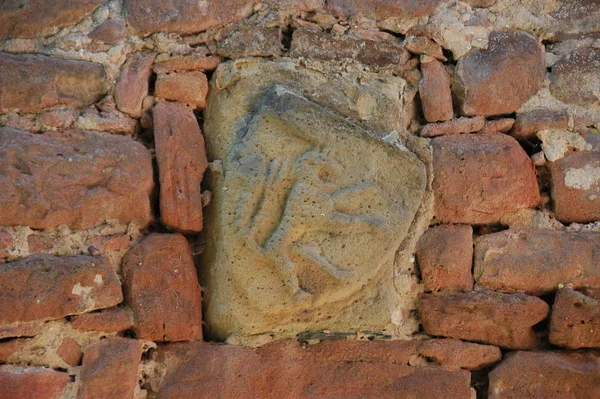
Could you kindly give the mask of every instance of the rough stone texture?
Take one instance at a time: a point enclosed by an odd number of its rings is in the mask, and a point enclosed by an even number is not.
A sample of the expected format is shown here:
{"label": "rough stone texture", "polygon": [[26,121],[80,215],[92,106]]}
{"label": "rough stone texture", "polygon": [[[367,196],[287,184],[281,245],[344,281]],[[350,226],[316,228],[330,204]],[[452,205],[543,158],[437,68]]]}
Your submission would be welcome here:
{"label": "rough stone texture", "polygon": [[82,365],[79,377],[80,382],[77,394],[77,399],[132,399],[138,379],[138,366],[142,357],[143,343],[135,340],[117,337],[111,337],[85,348]]}
{"label": "rough stone texture", "polygon": [[159,348],[158,360],[169,367],[164,385],[158,390],[157,399],[175,398],[184,399],[198,398],[199,392],[204,397],[280,399],[284,397],[295,398],[342,398],[354,399],[370,397],[377,398],[432,398],[467,399],[471,398],[469,386],[470,375],[467,371],[428,367],[411,367],[407,365],[409,356],[414,350],[414,344],[400,341],[384,342],[326,341],[314,346],[302,347],[296,342],[290,341],[251,349],[234,346],[220,346],[206,343],[174,344]]}
{"label": "rough stone texture", "polygon": [[448,60],[443,54],[442,48],[434,41],[427,37],[423,36],[408,36],[404,43],[405,48],[410,52],[414,54],[421,54],[428,55],[437,59],[444,62]]}
{"label": "rough stone texture", "polygon": [[539,340],[532,327],[539,322],[545,319],[549,311],[549,306],[541,299],[523,294],[505,294],[488,290],[478,290],[463,293],[421,294],[419,304],[419,309],[423,326],[426,333],[435,336],[441,336],[490,344],[510,349],[533,349],[538,345]]}
{"label": "rough stone texture", "polygon": [[432,339],[424,341],[417,347],[417,352],[421,355],[436,362],[445,367],[454,368],[461,368],[469,370],[478,370],[492,365],[501,360],[502,356],[500,349],[495,346],[475,344],[454,339]]}
{"label": "rough stone texture", "polygon": [[367,2],[360,0],[328,0],[327,5],[342,15],[348,16],[353,15],[361,15],[365,17],[379,21],[394,17],[400,16],[405,18],[410,17],[429,16],[443,0],[375,0]]}
{"label": "rough stone texture", "polygon": [[134,119],[116,110],[106,112],[104,111],[99,111],[94,107],[90,107],[90,109],[86,110],[82,115],[78,117],[73,126],[74,129],[83,130],[102,131],[115,134],[132,135],[138,131],[138,122]]}
{"label": "rough stone texture", "polygon": [[73,339],[68,337],[63,339],[61,343],[56,352],[57,354],[64,362],[73,367],[77,366],[80,362],[83,354],[80,345]]}
{"label": "rough stone texture", "polygon": [[423,74],[423,78],[419,84],[419,93],[425,118],[429,122],[445,121],[453,118],[452,98],[450,76],[442,63],[434,59],[421,64],[421,70]]}
{"label": "rough stone texture", "polygon": [[201,109],[205,108],[206,104],[206,98],[208,91],[208,83],[206,75],[199,71],[191,71],[187,72],[165,73],[158,74],[155,89],[155,96],[169,100],[177,101],[189,104]]}
{"label": "rough stone texture", "polygon": [[0,363],[6,363],[10,361],[14,354],[21,350],[27,343],[27,339],[22,339],[16,338],[18,339],[5,340],[0,342]]}
{"label": "rough stone texture", "polygon": [[0,366],[0,399],[60,399],[65,388],[70,379],[68,374],[45,368],[35,368],[5,365],[7,366]]}
{"label": "rough stone texture", "polygon": [[518,113],[513,127],[510,134],[518,140],[522,140],[534,138],[538,131],[549,129],[568,129],[568,116],[566,112],[562,111],[557,111],[546,109],[537,109],[535,110],[523,113]]}
{"label": "rough stone texture", "polygon": [[575,152],[592,150],[592,145],[585,140],[580,134],[566,130],[542,130],[537,133],[537,137],[542,141],[542,149],[546,160],[554,162],[572,153],[577,153]]}
{"label": "rough stone texture", "polygon": [[137,338],[155,341],[169,341],[196,340],[202,338],[201,292],[190,248],[185,237],[179,234],[150,234],[128,252],[123,261],[124,288],[126,301],[134,313],[134,328]]}
{"label": "rough stone texture", "polygon": [[526,33],[519,31],[495,31],[490,34],[489,39],[488,50],[475,49],[459,60],[456,71],[454,89],[460,104],[460,111],[465,115],[493,115],[508,114],[515,111],[541,87],[545,73],[544,52],[537,39]]}
{"label": "rough stone texture", "polygon": [[473,253],[473,232],[471,226],[465,225],[441,225],[430,228],[420,239],[417,246],[416,254],[425,290],[437,292],[445,289],[468,290],[473,287],[473,278],[471,273]]}
{"label": "rough stone texture", "polygon": [[50,2],[45,0],[8,0],[2,2],[0,9],[0,40],[11,38],[31,38],[50,35],[55,33],[61,28],[77,23],[99,6],[106,2],[106,0],[80,0],[76,1],[68,0],[54,0]]}
{"label": "rough stone texture", "polygon": [[189,232],[200,232],[202,228],[202,201],[200,184],[208,164],[204,146],[204,140],[193,111],[184,104],[169,102],[160,102],[152,110],[153,115],[154,135],[157,161],[159,170],[160,192],[160,212],[162,222],[168,227],[172,229]]}
{"label": "rough stone texture", "polygon": [[113,306],[121,302],[123,298],[119,279],[106,257],[72,256],[56,257],[45,255],[33,255],[20,260],[3,264],[0,270],[0,325],[5,326],[11,323],[37,320],[41,321],[60,318],[65,316]]}
{"label": "rough stone texture", "polygon": [[523,209],[535,207],[539,202],[538,186],[533,163],[515,139],[505,135],[491,134],[481,135],[450,135],[432,139],[434,166],[435,217],[441,221],[448,223],[465,223],[470,224],[499,222],[502,215]]}
{"label": "rough stone texture", "polygon": [[125,0],[124,5],[127,16],[127,23],[139,34],[145,36],[155,32],[174,32],[184,34],[189,34],[199,32],[218,27],[227,23],[237,21],[252,13],[254,5],[258,3],[258,0],[210,0],[199,2],[192,2],[184,0]]}
{"label": "rough stone texture", "polygon": [[255,56],[273,57],[281,55],[282,51],[282,37],[280,28],[275,27],[273,28],[249,28],[234,31],[227,37],[218,43],[217,52],[221,56],[229,58],[237,58]]}
{"label": "rough stone texture", "polygon": [[485,124],[485,119],[483,116],[471,117],[473,118],[463,117],[439,123],[428,124],[423,127],[420,132],[420,136],[423,137],[430,138],[445,135],[451,135],[475,132],[484,128]]}
{"label": "rough stone texture", "polygon": [[40,55],[16,55],[5,53],[0,53],[0,98],[0,114],[11,111],[26,112],[35,112],[51,107],[62,105],[77,107],[89,105],[99,100],[106,92],[104,84],[105,75],[104,68],[99,64],[85,61],[63,60]]}
{"label": "rough stone texture", "polygon": [[477,132],[483,134],[500,133],[504,133],[510,131],[514,124],[515,120],[511,118],[499,118],[501,119],[490,120],[485,122],[485,127]]}
{"label": "rough stone texture", "polygon": [[323,33],[300,29],[294,31],[290,50],[293,57],[304,57],[310,59],[340,61],[347,59],[353,59],[370,66],[378,68],[392,68],[397,67],[407,62],[410,57],[409,52],[399,45],[394,43],[358,39],[348,36],[340,36],[338,37]]}
{"label": "rough stone texture", "polygon": [[[376,131],[366,131],[310,100],[311,96],[318,96],[320,104],[348,103],[348,98],[339,93],[349,93],[354,84],[330,74],[321,86],[322,75],[285,63],[248,63],[238,64],[242,69],[236,73],[227,68],[237,64],[221,64],[214,79],[205,124],[208,151],[213,160],[221,160],[222,172],[212,174],[209,183],[214,195],[206,213],[207,231],[212,231],[201,261],[207,266],[206,322],[211,338],[278,332],[283,336],[310,329],[389,331],[404,335],[415,327],[407,313],[391,322],[391,312],[408,311],[416,294],[407,271],[413,266],[402,251],[398,254],[396,276],[404,276],[400,283],[407,292],[401,294],[394,288],[393,260],[404,238],[411,242],[413,220],[416,226],[427,224],[416,215],[426,194],[427,168],[414,154],[378,139]],[[244,136],[237,135],[239,125],[247,126]],[[293,92],[312,93],[306,98]],[[377,166],[387,164],[385,171]]]}
{"label": "rough stone texture", "polygon": [[549,340],[552,344],[572,349],[589,348],[600,348],[600,289],[584,288],[577,291],[570,288],[565,288],[558,291],[552,308],[552,312],[550,321]]}
{"label": "rough stone texture", "polygon": [[115,21],[107,20],[95,28],[95,29],[87,36],[92,39],[101,41],[106,44],[110,45],[114,44],[127,37],[127,28],[122,23]]}
{"label": "rough stone texture", "polygon": [[130,311],[125,308],[117,307],[119,308],[112,308],[97,312],[87,313],[71,317],[70,324],[73,329],[83,331],[94,331],[110,333],[120,333],[133,327],[133,318]]}
{"label": "rough stone texture", "polygon": [[560,284],[573,284],[577,287],[589,285],[600,287],[600,233],[566,232],[549,230],[513,229],[482,236],[476,241],[475,254],[474,274],[477,284],[497,290],[508,292],[522,291],[535,295],[545,294],[556,290]]}
{"label": "rough stone texture", "polygon": [[151,75],[151,66],[156,57],[156,53],[144,52],[136,52],[128,56],[126,62],[123,67],[114,92],[116,106],[122,111],[134,117],[140,117],[142,113],[142,103],[145,96],[147,96],[149,88],[149,82]]}
{"label": "rough stone texture", "polygon": [[591,222],[600,220],[600,152],[583,152],[571,155],[550,164],[552,183],[551,194],[555,216],[559,221],[566,223],[576,222],[583,223]]}
{"label": "rough stone texture", "polygon": [[530,398],[559,399],[571,398],[579,399],[595,398],[600,396],[600,358],[593,354],[576,353],[571,354],[556,352],[520,352],[511,355],[490,373],[489,399]]}
{"label": "rough stone texture", "polygon": [[175,56],[165,59],[157,59],[153,67],[154,73],[163,73],[179,71],[199,70],[200,71],[211,71],[217,68],[217,67],[222,61],[222,57],[213,55],[209,56],[202,53],[192,54],[182,56]]}
{"label": "rough stone texture", "polygon": [[600,104],[600,49],[584,48],[580,48],[575,50],[567,56],[556,63],[552,68],[550,90],[553,96],[566,103],[583,105]]}
{"label": "rough stone texture", "polygon": [[153,186],[151,156],[143,146],[127,137],[89,132],[50,132],[40,135],[8,128],[0,128],[0,185],[4,188],[0,192],[0,225],[27,225],[33,228],[43,229],[65,224],[72,228],[87,229],[111,219],[116,219],[123,223],[135,222],[139,226],[146,226],[152,219],[149,196]]}

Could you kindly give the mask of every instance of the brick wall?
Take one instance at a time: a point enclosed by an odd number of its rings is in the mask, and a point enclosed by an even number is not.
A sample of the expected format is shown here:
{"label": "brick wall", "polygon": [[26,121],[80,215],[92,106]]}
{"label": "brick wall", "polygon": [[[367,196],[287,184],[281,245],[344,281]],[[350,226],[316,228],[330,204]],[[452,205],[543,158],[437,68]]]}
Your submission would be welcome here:
{"label": "brick wall", "polygon": [[0,399],[285,398],[600,398],[600,1],[492,0],[207,0],[32,0],[2,2],[0,13]]}

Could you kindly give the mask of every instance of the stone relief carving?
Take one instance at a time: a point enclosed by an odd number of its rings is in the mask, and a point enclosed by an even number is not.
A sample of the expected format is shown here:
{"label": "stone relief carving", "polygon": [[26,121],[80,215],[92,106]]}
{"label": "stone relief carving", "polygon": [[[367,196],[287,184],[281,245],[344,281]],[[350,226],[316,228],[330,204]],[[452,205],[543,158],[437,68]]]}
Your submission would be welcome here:
{"label": "stone relief carving", "polygon": [[392,322],[392,315],[400,301],[394,285],[394,260],[398,249],[414,227],[415,218],[426,195],[428,178],[426,165],[413,153],[385,141],[334,112],[297,93],[293,84],[276,79],[256,80],[261,88],[253,99],[246,98],[236,106],[247,111],[229,125],[211,123],[211,112],[219,113],[232,97],[231,87],[220,94],[224,101],[208,112],[206,134],[210,148],[226,142],[231,143],[218,161],[223,170],[211,174],[211,187],[216,194],[207,215],[209,244],[202,260],[206,290],[206,317],[210,334],[219,339],[269,333],[286,335],[319,328],[338,329],[347,331],[386,330]]}

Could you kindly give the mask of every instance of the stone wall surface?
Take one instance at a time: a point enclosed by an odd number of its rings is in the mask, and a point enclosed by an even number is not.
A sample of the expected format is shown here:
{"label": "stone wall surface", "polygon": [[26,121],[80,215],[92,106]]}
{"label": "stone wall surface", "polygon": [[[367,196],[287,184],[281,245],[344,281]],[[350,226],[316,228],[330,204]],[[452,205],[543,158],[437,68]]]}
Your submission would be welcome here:
{"label": "stone wall surface", "polygon": [[369,398],[457,399],[600,398],[600,0],[160,0],[7,0],[0,3],[0,399]]}

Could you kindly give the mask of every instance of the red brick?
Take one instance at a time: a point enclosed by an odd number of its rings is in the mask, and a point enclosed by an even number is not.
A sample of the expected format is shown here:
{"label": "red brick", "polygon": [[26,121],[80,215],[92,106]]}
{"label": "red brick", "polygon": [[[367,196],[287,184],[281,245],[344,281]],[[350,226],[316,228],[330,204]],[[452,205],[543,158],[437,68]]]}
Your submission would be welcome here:
{"label": "red brick", "polygon": [[24,347],[27,342],[27,339],[17,338],[18,339],[13,339],[6,341],[0,341],[0,363],[6,363],[11,361],[12,356],[16,354],[20,350]]}
{"label": "red brick", "polygon": [[126,301],[133,311],[137,338],[155,341],[172,341],[193,340],[202,339],[201,292],[189,244],[183,235],[177,234],[152,234],[128,251],[122,263]]}
{"label": "red brick", "polygon": [[425,118],[429,122],[445,121],[453,118],[452,96],[450,88],[450,76],[442,63],[432,58],[429,62],[420,64],[423,77],[419,85],[419,93]]}
{"label": "red brick", "polygon": [[267,345],[256,349],[225,345],[215,345],[206,343],[172,344],[159,348],[158,361],[168,366],[165,382],[156,395],[157,399],[175,398],[188,399],[203,397],[280,399],[278,398],[424,398],[467,399],[471,398],[469,385],[470,377],[468,371],[425,367],[411,367],[407,365],[409,354],[414,351],[414,344],[400,341],[388,342],[325,341],[319,344],[304,348],[296,342],[289,341]]}
{"label": "red brick", "polygon": [[485,124],[485,118],[481,116],[473,117],[471,118],[463,117],[439,123],[431,123],[424,126],[420,132],[420,136],[423,137],[430,138],[445,135],[454,135],[475,132],[484,128]]}
{"label": "red brick", "polygon": [[98,343],[89,346],[85,348],[81,370],[79,376],[79,385],[77,399],[132,399],[138,380],[138,367],[141,360],[143,345],[141,341],[117,337],[110,337]]}
{"label": "red brick", "polygon": [[32,234],[27,237],[27,240],[29,253],[33,253],[40,252],[53,248],[56,242],[54,238]]}
{"label": "red brick", "polygon": [[115,307],[97,312],[87,313],[72,317],[70,321],[70,325],[74,329],[82,331],[93,331],[109,333],[119,333],[127,330],[133,327],[133,319],[131,313],[128,309],[120,307]]}
{"label": "red brick", "polygon": [[549,341],[553,344],[571,349],[590,348],[600,348],[600,289],[587,288],[583,288],[576,291],[571,288],[565,288],[558,291],[552,308],[552,312],[550,322]]}
{"label": "red brick", "polygon": [[502,356],[500,349],[495,346],[477,344],[448,338],[449,339],[434,339],[423,341],[417,349],[419,354],[436,362],[443,366],[451,368],[461,368],[469,370],[478,370],[492,365],[501,360]]}
{"label": "red brick", "polygon": [[114,96],[116,105],[118,109],[134,117],[141,117],[143,100],[148,94],[150,77],[152,72],[151,67],[156,57],[156,53],[144,52],[138,52],[129,55],[121,71],[121,74],[115,88]]}
{"label": "red brick", "polygon": [[[598,104],[600,101],[600,80],[597,78],[600,73],[600,49],[586,48],[578,48],[571,53],[560,60],[553,65],[550,77],[550,90],[553,96],[563,102],[572,104],[587,105]],[[598,4],[594,5],[597,9]]]}
{"label": "red brick", "polygon": [[34,134],[9,128],[0,128],[0,169],[4,171],[0,177],[0,185],[4,188],[0,192],[0,225],[27,225],[36,229],[52,228],[62,224],[78,229],[88,229],[111,219],[116,219],[123,223],[135,222],[139,226],[146,226],[151,220],[150,195],[153,185],[152,161],[150,153],[144,146],[127,137],[91,132],[47,132],[43,134]]}
{"label": "red brick", "polygon": [[121,286],[117,275],[107,259],[103,257],[77,256],[67,256],[57,257],[46,255],[33,255],[17,261],[6,263],[0,269],[0,327],[16,322],[57,319],[65,316],[113,306],[122,301]]}
{"label": "red brick", "polygon": [[98,249],[101,253],[105,253],[113,251],[119,251],[128,248],[131,243],[131,238],[126,234],[115,234],[107,236],[97,235],[93,235],[91,234],[86,237],[85,244],[86,246],[90,246]]}
{"label": "red brick", "polygon": [[158,74],[155,89],[155,96],[161,98],[169,100],[177,101],[191,105],[197,108],[203,109],[206,105],[206,97],[208,93],[208,81],[206,75],[199,71],[189,71],[187,72],[163,73]]}
{"label": "red brick", "polygon": [[473,253],[473,232],[471,226],[463,225],[440,225],[429,228],[419,240],[416,251],[416,256],[421,273],[425,290],[438,292],[445,289],[466,290],[473,289],[473,278],[471,273]]}
{"label": "red brick", "polygon": [[202,53],[197,54],[191,54],[183,56],[174,56],[170,58],[158,61],[152,66],[155,73],[163,73],[179,71],[188,71],[192,70],[205,71],[211,71],[216,69],[218,65],[222,62],[222,58],[220,56],[212,55],[208,56]]}
{"label": "red brick", "polygon": [[539,398],[548,399],[558,399],[575,398],[588,399],[600,397],[600,359],[597,355],[581,353],[539,352],[517,352],[510,355],[489,374],[490,381],[488,399]]}
{"label": "red brick", "polygon": [[534,94],[538,91],[542,84],[545,74],[544,51],[536,38],[524,32],[518,31],[493,31],[489,37],[489,44],[487,50],[474,49],[459,60],[455,75],[456,80],[454,86],[460,105],[460,109],[463,115],[493,115],[508,114],[514,112]]}
{"label": "red brick", "polygon": [[387,19],[391,17],[412,17],[427,16],[433,13],[436,7],[446,0],[373,0],[366,2],[362,0],[328,0],[326,4],[339,14],[349,17],[360,15],[378,21]]}
{"label": "red brick", "polygon": [[557,111],[545,109],[537,109],[532,111],[517,114],[516,120],[510,134],[518,140],[530,139],[535,137],[538,131],[549,129],[568,129],[568,114],[564,111]]}
{"label": "red brick", "polygon": [[545,319],[549,311],[548,305],[540,299],[522,294],[507,294],[486,290],[478,290],[463,293],[421,294],[419,301],[419,311],[424,329],[427,334],[490,344],[511,349],[533,349],[538,345],[539,340],[532,327],[539,322]]}
{"label": "red brick", "polygon": [[10,249],[13,247],[14,241],[13,235],[10,232],[6,231],[0,231],[0,259],[8,257]]}
{"label": "red brick", "polygon": [[550,163],[551,179],[552,183],[551,194],[555,216],[560,221],[564,223],[586,223],[600,220],[600,152],[580,152]]}
{"label": "red brick", "polygon": [[70,379],[68,374],[44,368],[36,368],[13,366],[0,366],[0,399],[60,399],[65,388]]}
{"label": "red brick", "polygon": [[203,31],[221,26],[228,23],[240,20],[252,13],[254,5],[258,3],[258,0],[209,0],[205,2],[193,2],[177,0],[125,0],[124,6],[127,16],[127,22],[138,34],[145,36],[157,32],[175,32],[183,34],[189,34]]}
{"label": "red brick", "polygon": [[504,133],[510,131],[514,124],[515,120],[511,118],[499,118],[501,119],[490,120],[486,121],[483,129],[477,132],[481,134]]}
{"label": "red brick", "polygon": [[453,135],[439,137],[432,140],[434,177],[433,185],[435,197],[435,217],[445,223],[482,224],[499,222],[503,215],[523,209],[536,207],[540,200],[535,170],[531,160],[515,139],[505,135],[491,134]]}
{"label": "red brick", "polygon": [[107,2],[104,0],[80,0],[76,1],[68,0],[55,0],[51,1],[43,0],[29,0],[27,1],[4,1],[0,9],[0,40],[11,38],[31,38],[51,35],[55,33],[61,28],[77,23],[99,6]]}
{"label": "red brick", "polygon": [[101,41],[106,44],[110,45],[114,44],[127,37],[128,34],[127,29],[122,23],[115,21],[107,20],[95,28],[88,36],[88,37],[92,39]]}
{"label": "red brick", "polygon": [[221,56],[229,58],[238,58],[254,56],[269,57],[273,57],[281,55],[282,51],[282,37],[280,27],[273,28],[247,28],[234,31],[227,37],[218,43],[217,52]]}
{"label": "red brick", "polygon": [[191,232],[200,232],[202,228],[202,211],[201,182],[208,163],[205,151],[205,143],[195,116],[191,109],[184,104],[169,102],[160,102],[153,109],[153,119],[156,156],[159,170],[160,192],[160,207],[161,219],[166,226],[172,229]]}
{"label": "red brick", "polygon": [[87,106],[101,99],[106,92],[104,85],[105,73],[102,65],[85,61],[65,60],[38,55],[16,55],[4,53],[0,53],[0,98],[0,113],[15,111],[23,113],[40,111],[46,108],[62,105],[76,107]]}
{"label": "red brick", "polygon": [[68,337],[63,339],[60,345],[57,350],[57,354],[64,362],[73,367],[77,366],[80,362],[82,357],[82,352],[81,348],[77,342],[73,339]]}
{"label": "red brick", "polygon": [[534,295],[546,294],[556,290],[560,284],[572,284],[577,287],[590,285],[600,287],[600,234],[592,232],[586,233],[554,231],[553,230],[513,229],[482,236],[476,241],[475,252],[474,276],[478,285],[506,292],[524,292]]}

